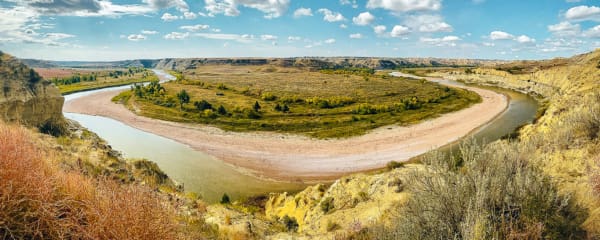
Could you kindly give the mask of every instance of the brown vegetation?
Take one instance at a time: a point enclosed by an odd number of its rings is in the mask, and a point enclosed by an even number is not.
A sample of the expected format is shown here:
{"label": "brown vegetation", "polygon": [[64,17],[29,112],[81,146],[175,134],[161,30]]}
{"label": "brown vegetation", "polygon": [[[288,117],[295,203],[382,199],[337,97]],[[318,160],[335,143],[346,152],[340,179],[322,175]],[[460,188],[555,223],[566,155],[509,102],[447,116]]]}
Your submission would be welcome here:
{"label": "brown vegetation", "polygon": [[20,127],[1,124],[0,129],[0,237],[5,239],[177,239],[177,230],[174,211],[154,192],[149,188],[137,185],[122,185],[110,180],[93,180],[75,171],[67,172],[58,169],[56,163],[58,154],[49,149],[42,149],[37,147],[32,136],[27,130]]}

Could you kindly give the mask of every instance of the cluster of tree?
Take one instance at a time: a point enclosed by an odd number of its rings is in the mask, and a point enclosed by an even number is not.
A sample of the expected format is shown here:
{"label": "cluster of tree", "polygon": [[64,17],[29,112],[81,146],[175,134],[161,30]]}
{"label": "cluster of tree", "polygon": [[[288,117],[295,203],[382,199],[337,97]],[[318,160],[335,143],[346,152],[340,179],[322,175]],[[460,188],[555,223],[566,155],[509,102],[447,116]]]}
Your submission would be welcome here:
{"label": "cluster of tree", "polygon": [[164,96],[166,93],[166,89],[157,81],[151,81],[150,83],[145,86],[142,84],[135,84],[130,88],[134,92],[135,96],[142,98],[159,97]]}
{"label": "cluster of tree", "polygon": [[87,82],[96,81],[97,79],[97,75],[96,73],[93,73],[84,75],[78,74],[76,74],[72,76],[63,78],[56,78],[56,77],[51,80],[55,85],[67,85],[74,84],[82,82]]}
{"label": "cluster of tree", "polygon": [[286,113],[290,111],[289,106],[286,104],[285,103],[282,107],[278,102],[274,108],[275,111],[282,112]]}

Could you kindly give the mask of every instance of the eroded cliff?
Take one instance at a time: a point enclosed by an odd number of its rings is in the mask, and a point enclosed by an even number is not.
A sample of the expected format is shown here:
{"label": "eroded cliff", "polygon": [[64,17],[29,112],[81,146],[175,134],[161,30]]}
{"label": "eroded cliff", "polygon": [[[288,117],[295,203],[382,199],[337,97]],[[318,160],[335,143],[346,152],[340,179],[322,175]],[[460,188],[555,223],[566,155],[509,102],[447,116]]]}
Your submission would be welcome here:
{"label": "eroded cliff", "polygon": [[0,52],[0,84],[2,87],[2,94],[0,94],[0,120],[7,122],[18,122],[28,126],[38,127],[48,131],[53,131],[61,125],[63,120],[62,109],[64,99],[57,88],[48,81],[42,79],[36,72],[25,65],[15,58],[7,54]]}

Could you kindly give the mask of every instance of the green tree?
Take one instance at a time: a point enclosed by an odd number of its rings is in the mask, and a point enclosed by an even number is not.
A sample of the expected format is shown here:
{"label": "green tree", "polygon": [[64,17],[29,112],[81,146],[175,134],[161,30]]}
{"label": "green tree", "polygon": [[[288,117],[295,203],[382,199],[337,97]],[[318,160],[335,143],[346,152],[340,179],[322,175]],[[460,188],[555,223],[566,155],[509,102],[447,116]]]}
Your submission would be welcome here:
{"label": "green tree", "polygon": [[281,105],[277,103],[275,107],[274,106],[274,110],[279,112],[283,110],[282,109]]}
{"label": "green tree", "polygon": [[224,193],[220,202],[222,204],[229,204],[230,202],[230,197],[225,193]]}
{"label": "green tree", "polygon": [[208,102],[206,100],[203,100],[199,101],[195,101],[194,104],[195,108],[201,112],[208,109],[213,109],[212,105]]}
{"label": "green tree", "polygon": [[255,101],[254,106],[253,104],[253,109],[256,113],[257,112],[261,109],[260,103],[259,105],[258,101]]}
{"label": "green tree", "polygon": [[224,106],[220,105],[217,110],[218,114],[222,115],[226,115],[228,113]]}
{"label": "green tree", "polygon": [[183,105],[190,102],[190,97],[188,93],[183,88],[177,95],[177,97],[180,103],[180,108],[183,108]]}
{"label": "green tree", "polygon": [[290,110],[287,104],[285,104],[282,109],[282,111],[286,113],[290,111]]}

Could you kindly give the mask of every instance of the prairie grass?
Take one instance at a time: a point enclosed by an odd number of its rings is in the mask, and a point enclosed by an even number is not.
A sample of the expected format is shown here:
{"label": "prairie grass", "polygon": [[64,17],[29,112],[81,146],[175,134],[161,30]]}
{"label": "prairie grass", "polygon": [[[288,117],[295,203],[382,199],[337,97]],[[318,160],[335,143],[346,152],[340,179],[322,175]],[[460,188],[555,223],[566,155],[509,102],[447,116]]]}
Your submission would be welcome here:
{"label": "prairie grass", "polygon": [[111,180],[103,179],[95,180],[84,176],[77,171],[65,172],[57,168],[58,155],[50,149],[41,149],[36,146],[33,135],[22,127],[0,124],[0,238],[5,239],[175,239],[179,234],[174,210],[150,188],[137,185],[122,185]]}

